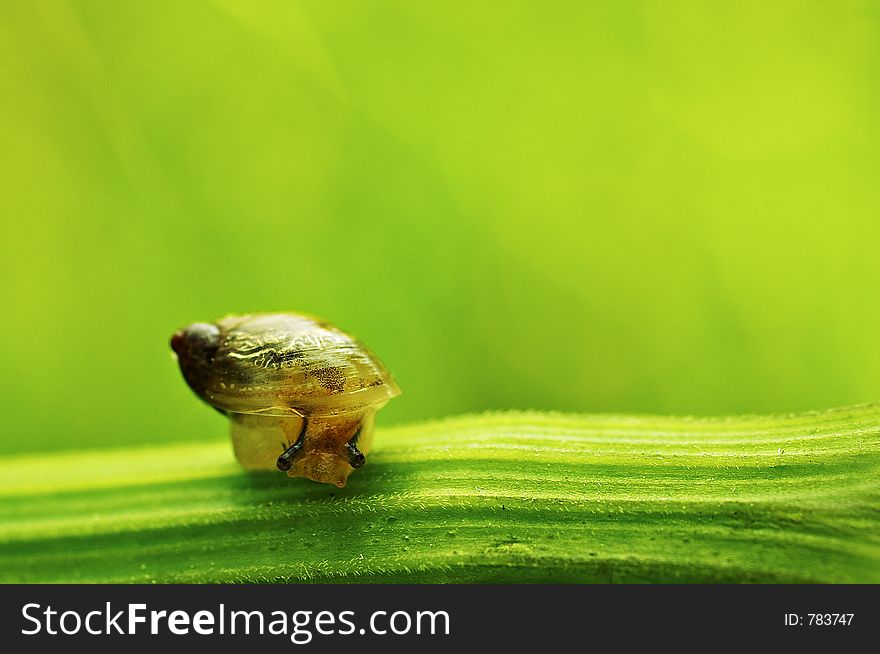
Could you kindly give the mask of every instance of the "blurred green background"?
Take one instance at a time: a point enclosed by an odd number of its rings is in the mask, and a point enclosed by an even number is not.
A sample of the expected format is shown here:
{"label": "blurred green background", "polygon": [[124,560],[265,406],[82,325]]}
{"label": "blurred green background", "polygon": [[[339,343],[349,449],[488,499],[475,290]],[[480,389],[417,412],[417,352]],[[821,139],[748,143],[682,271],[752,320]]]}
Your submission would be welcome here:
{"label": "blurred green background", "polygon": [[223,437],[224,420],[194,399],[171,359],[167,338],[180,324],[248,310],[293,309],[322,315],[359,336],[387,362],[406,393],[381,413],[384,424],[490,409],[525,408],[599,412],[727,413],[801,410],[880,399],[880,40],[880,4],[871,0],[835,2],[454,2],[4,1],[0,6],[0,207],[2,211],[2,407],[0,452],[30,451]]}

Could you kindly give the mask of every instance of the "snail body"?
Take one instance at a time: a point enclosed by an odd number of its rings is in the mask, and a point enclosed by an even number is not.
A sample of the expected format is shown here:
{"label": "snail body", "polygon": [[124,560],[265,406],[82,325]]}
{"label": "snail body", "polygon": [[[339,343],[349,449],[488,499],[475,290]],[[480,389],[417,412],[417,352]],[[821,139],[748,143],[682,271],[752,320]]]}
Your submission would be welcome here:
{"label": "snail body", "polygon": [[342,487],[353,470],[362,466],[371,444],[376,411],[401,392],[383,363],[355,338],[326,321],[296,313],[231,315],[211,323],[194,323],[176,332],[170,340],[186,382],[202,400],[229,417],[234,453],[245,469],[281,469],[292,477],[299,476]]}

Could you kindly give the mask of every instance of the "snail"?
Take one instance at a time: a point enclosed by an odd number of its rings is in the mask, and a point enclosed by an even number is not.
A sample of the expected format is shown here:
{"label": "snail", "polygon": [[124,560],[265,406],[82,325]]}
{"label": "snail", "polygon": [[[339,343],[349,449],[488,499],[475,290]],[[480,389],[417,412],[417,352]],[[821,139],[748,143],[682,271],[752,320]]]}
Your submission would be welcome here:
{"label": "snail", "polygon": [[292,477],[302,477],[343,487],[352,471],[363,466],[372,441],[376,411],[401,392],[383,363],[358,340],[328,322],[307,315],[292,313],[230,315],[211,323],[193,323],[174,333],[170,341],[185,381],[201,399],[229,418],[234,454],[243,467],[250,470],[280,469]]}

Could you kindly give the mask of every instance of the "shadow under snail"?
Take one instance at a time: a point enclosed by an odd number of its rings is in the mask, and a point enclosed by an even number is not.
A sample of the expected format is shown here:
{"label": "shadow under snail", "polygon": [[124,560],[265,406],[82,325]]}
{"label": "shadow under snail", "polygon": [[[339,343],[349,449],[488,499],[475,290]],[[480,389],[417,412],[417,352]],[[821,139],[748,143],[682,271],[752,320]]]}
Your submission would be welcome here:
{"label": "shadow under snail", "polygon": [[383,363],[355,338],[331,324],[311,316],[293,313],[230,315],[214,322],[191,324],[175,332],[170,341],[187,384],[204,401],[229,418],[234,452],[241,465],[250,470],[280,469],[292,477],[302,477],[343,487],[352,471],[363,466],[372,441],[376,411],[401,392]]}

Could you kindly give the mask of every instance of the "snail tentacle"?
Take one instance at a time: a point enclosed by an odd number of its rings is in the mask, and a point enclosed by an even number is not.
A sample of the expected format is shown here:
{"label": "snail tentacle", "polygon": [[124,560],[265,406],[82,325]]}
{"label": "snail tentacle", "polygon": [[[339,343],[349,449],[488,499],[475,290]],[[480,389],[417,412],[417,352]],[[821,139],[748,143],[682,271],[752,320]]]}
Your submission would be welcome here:
{"label": "snail tentacle", "polygon": [[359,426],[356,432],[346,445],[348,461],[352,468],[356,469],[362,467],[365,463],[365,455],[357,448],[356,444],[361,432],[362,426]]}
{"label": "snail tentacle", "polygon": [[291,468],[296,457],[301,451],[303,447],[305,434],[307,429],[308,420],[304,417],[302,428],[296,442],[288,447],[278,458],[276,464],[278,469],[286,472]]}

